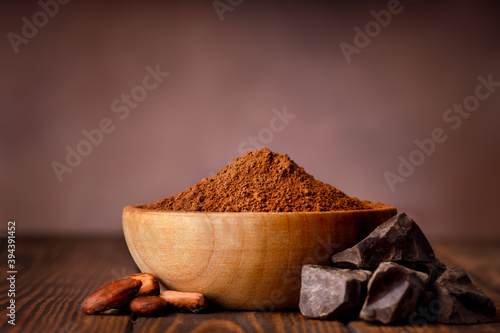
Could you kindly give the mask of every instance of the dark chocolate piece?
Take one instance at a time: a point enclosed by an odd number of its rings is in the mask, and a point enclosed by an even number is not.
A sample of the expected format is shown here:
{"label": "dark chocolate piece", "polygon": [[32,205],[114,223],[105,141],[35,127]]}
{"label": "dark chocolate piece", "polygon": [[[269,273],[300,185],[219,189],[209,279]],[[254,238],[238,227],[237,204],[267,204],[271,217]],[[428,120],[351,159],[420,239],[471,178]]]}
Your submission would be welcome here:
{"label": "dark chocolate piece", "polygon": [[331,258],[335,265],[340,267],[355,268],[375,269],[380,263],[386,261],[401,262],[433,262],[436,260],[434,252],[425,236],[416,223],[404,213],[400,213],[379,226],[364,239],[354,246],[336,254]]}
{"label": "dark chocolate piece", "polygon": [[313,265],[304,265],[302,269],[302,282],[299,307],[302,314],[307,317],[326,319],[346,320],[356,318],[358,315],[366,295],[366,290],[367,282],[372,273],[369,271],[344,269]]}
{"label": "dark chocolate piece", "polygon": [[421,296],[425,293],[427,282],[429,278],[427,274],[409,269],[393,262],[385,262],[380,264],[373,274],[368,284],[368,294],[366,300],[360,313],[360,318],[369,321],[378,321],[385,324],[408,319],[411,314],[415,312]]}
{"label": "dark chocolate piece", "polygon": [[481,290],[474,286],[464,269],[456,266],[448,269],[433,283],[439,300],[439,311],[437,315],[437,321],[441,323],[458,324],[467,324],[491,322],[495,318],[496,310],[494,304]]}

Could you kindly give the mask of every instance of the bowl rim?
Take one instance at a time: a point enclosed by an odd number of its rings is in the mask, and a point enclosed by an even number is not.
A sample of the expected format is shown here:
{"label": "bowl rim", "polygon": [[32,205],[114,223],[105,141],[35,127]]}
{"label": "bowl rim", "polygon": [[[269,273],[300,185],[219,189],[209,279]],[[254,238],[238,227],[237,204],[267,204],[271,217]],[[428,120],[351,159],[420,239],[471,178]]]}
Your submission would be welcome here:
{"label": "bowl rim", "polygon": [[317,215],[328,215],[356,214],[373,213],[382,211],[395,210],[397,213],[397,207],[382,203],[374,203],[365,201],[364,203],[373,207],[371,209],[349,210],[319,211],[308,211],[286,212],[265,212],[259,211],[255,212],[251,211],[241,212],[217,212],[195,211],[182,211],[160,210],[144,208],[146,206],[152,204],[134,204],[125,206],[122,212],[130,211],[140,213],[179,215],[220,215],[218,216],[227,215],[289,215],[294,214]]}

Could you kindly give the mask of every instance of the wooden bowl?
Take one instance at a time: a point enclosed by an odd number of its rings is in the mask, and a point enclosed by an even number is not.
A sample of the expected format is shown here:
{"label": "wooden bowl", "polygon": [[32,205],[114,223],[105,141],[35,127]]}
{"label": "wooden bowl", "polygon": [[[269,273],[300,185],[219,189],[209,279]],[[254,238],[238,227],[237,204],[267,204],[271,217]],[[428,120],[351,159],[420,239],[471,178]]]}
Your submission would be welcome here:
{"label": "wooden bowl", "polygon": [[333,254],[356,244],[377,226],[396,214],[396,207],[375,203],[372,210],[317,212],[300,212],[276,213],[258,212],[226,213],[181,212],[149,210],[143,205],[130,205],[123,209],[123,231],[129,250],[135,262],[142,272],[150,273],[158,277],[164,288],[173,290],[203,293],[213,302],[226,309],[249,310],[271,310],[294,309],[298,308],[300,287],[300,272],[303,264],[314,263],[327,266]]}

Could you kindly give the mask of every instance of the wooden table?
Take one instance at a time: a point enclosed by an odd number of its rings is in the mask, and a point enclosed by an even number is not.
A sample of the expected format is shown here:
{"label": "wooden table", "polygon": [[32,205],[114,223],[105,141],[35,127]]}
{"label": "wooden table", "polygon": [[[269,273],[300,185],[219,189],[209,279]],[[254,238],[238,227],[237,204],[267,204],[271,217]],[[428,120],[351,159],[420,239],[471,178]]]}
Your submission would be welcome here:
{"label": "wooden table", "polygon": [[[16,316],[15,327],[6,322],[9,300],[8,294],[9,284],[5,283],[7,259],[5,239],[1,240],[1,271],[2,281],[0,285],[0,332],[64,332],[69,333],[92,332],[271,332],[454,332],[489,332],[500,331],[499,310],[495,323],[468,326],[431,324],[425,325],[385,326],[356,321],[348,323],[305,319],[299,312],[273,312],[275,313],[221,311],[203,314],[181,314],[173,313],[161,318],[131,318],[128,314],[116,315],[84,315],[80,310],[80,304],[87,294],[106,282],[134,273],[138,271],[129,253],[123,237],[109,238],[22,238],[18,236],[16,244],[16,279],[15,294]],[[468,271],[471,278],[495,303],[496,307],[500,310],[500,243],[470,243],[456,242],[433,244],[439,258],[448,265],[460,265]]]}

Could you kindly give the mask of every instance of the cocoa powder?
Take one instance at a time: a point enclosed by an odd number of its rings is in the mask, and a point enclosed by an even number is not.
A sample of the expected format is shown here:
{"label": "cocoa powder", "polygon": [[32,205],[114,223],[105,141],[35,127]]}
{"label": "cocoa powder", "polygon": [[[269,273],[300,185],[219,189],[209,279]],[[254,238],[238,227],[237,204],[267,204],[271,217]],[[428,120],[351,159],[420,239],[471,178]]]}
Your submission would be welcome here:
{"label": "cocoa powder", "polygon": [[286,155],[281,155],[273,152],[266,148],[247,152],[243,156],[234,159],[231,164],[225,166],[213,176],[203,179],[183,192],[163,199],[154,204],[147,205],[149,209],[183,211],[224,212],[293,212],[316,211],[356,210],[371,209],[367,203],[348,196],[336,188],[315,179]]}

